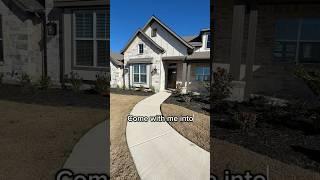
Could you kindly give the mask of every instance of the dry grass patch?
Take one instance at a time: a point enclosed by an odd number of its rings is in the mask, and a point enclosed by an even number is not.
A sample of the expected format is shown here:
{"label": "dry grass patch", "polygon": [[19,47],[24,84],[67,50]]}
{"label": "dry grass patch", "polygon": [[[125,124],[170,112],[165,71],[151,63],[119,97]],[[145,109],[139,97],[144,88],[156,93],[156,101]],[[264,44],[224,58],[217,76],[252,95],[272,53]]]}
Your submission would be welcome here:
{"label": "dry grass patch", "polygon": [[127,179],[134,180],[138,180],[140,179],[136,169],[128,147],[126,140],[126,129],[127,121],[126,119],[129,114],[134,106],[140,101],[147,96],[124,95],[116,94],[111,94],[110,97],[110,128],[111,154],[111,179],[120,180]]}
{"label": "dry grass patch", "polygon": [[221,178],[223,177],[223,173],[225,169],[229,170],[233,173],[243,173],[249,169],[253,174],[261,174],[267,175],[267,172],[269,172],[269,179],[282,180],[313,180],[320,179],[320,175],[318,173],[303,169],[297,166],[293,165],[286,164],[279,161],[260,154],[254,152],[240,146],[220,140],[212,138],[211,140],[212,144],[211,153],[211,173],[212,173]]}
{"label": "dry grass patch", "polygon": [[26,180],[43,179],[54,179],[55,174],[63,165],[66,159],[79,139],[89,130],[106,118],[106,111],[101,109],[66,107],[58,107],[38,105],[19,103],[7,101],[0,101],[0,160],[0,179],[22,179]]}
{"label": "dry grass patch", "polygon": [[166,116],[194,116],[194,121],[192,122],[169,122],[170,125],[182,135],[202,148],[210,152],[210,117],[207,115],[199,113],[183,107],[172,104],[165,104],[165,103],[161,105],[161,110],[163,115]]}

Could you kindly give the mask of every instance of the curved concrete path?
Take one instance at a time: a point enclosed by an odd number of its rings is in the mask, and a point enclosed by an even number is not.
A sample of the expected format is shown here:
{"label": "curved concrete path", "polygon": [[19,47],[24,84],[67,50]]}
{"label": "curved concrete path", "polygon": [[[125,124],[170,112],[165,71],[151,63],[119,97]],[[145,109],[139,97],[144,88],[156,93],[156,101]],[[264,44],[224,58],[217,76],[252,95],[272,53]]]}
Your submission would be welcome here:
{"label": "curved concrete path", "polygon": [[91,174],[93,173],[98,174],[106,174],[109,176],[108,169],[109,171],[109,134],[106,121],[104,121],[93,128],[83,136],[80,140],[74,147],[70,155],[65,163],[63,168],[72,170],[76,175],[76,173]]}
{"label": "curved concrete path", "polygon": [[[126,132],[128,146],[139,175],[142,180],[164,180],[162,179],[171,180],[203,180],[210,179],[210,154],[198,146],[186,139],[177,132],[166,122],[128,122]],[[161,115],[160,106],[164,100],[165,100],[170,96],[170,92],[160,92],[141,101],[135,106],[130,115],[141,116],[150,116]]]}

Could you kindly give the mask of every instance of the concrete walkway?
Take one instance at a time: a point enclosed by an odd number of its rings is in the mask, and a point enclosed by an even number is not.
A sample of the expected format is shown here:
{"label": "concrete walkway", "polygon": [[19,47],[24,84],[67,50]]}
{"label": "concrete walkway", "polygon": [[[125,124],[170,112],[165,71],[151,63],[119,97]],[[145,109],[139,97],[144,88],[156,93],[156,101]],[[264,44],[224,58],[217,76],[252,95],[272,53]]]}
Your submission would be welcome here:
{"label": "concrete walkway", "polygon": [[[164,180],[162,179],[171,180],[201,180],[210,179],[210,154],[182,136],[177,132],[166,122],[128,122],[126,131],[127,141],[129,148],[139,175],[142,180]],[[160,106],[164,100],[170,96],[170,93],[166,92],[160,92],[143,100],[136,105],[130,115],[139,116],[150,116],[161,115]]]}
{"label": "concrete walkway", "polygon": [[91,173],[100,174],[102,173],[110,175],[107,171],[109,170],[109,134],[106,121],[99,124],[82,137],[78,143],[75,146],[72,152],[65,163],[63,168],[72,170],[76,174],[80,173],[87,174],[93,174]]}

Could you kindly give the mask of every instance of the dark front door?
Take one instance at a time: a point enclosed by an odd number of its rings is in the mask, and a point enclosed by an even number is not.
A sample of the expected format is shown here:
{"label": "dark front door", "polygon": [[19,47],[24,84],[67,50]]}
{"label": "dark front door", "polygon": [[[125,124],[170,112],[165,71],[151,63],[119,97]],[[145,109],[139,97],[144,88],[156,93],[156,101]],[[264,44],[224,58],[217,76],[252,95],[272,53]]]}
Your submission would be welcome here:
{"label": "dark front door", "polygon": [[176,87],[177,70],[177,68],[175,67],[169,67],[168,69],[167,88],[170,88],[175,89]]}

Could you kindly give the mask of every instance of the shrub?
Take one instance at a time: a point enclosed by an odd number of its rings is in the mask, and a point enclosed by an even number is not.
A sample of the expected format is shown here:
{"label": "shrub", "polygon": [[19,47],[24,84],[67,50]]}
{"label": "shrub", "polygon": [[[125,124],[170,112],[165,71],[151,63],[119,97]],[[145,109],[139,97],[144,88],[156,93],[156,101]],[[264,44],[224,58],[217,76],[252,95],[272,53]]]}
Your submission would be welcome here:
{"label": "shrub", "polygon": [[109,85],[110,87],[109,82],[110,82],[109,77],[107,74],[108,73],[104,73],[102,74],[97,74],[96,77],[95,86],[95,90],[100,93],[106,93],[109,89]]}
{"label": "shrub", "polygon": [[182,95],[182,97],[183,101],[187,103],[188,105],[192,100],[192,95],[193,94],[190,93]]}
{"label": "shrub", "polygon": [[227,98],[230,97],[231,93],[231,84],[232,78],[231,76],[225,69],[218,67],[216,71],[214,72],[213,77],[213,82],[212,87],[213,93],[212,95],[214,100],[222,100]]}
{"label": "shrub", "polygon": [[80,91],[80,87],[81,87],[83,83],[83,79],[76,73],[72,71],[69,75],[70,76],[68,80],[68,81],[71,85],[72,89],[74,92],[78,92]]}
{"label": "shrub", "polygon": [[320,96],[320,71],[318,70],[307,70],[302,66],[298,66],[300,67],[296,68],[294,73],[298,78],[302,79],[316,96]]}
{"label": "shrub", "polygon": [[[231,75],[228,73],[227,72],[225,69],[218,67],[216,71],[214,72],[213,77],[212,92],[211,97],[213,102],[212,105],[212,109],[213,109],[217,112],[218,112],[222,109],[224,102],[225,99],[229,97],[230,98],[232,85],[231,86],[232,79]],[[210,90],[210,85],[207,84],[206,88]]]}
{"label": "shrub", "polygon": [[140,85],[139,90],[140,91],[144,91],[145,87],[144,89],[144,86]]}
{"label": "shrub", "polygon": [[38,83],[39,83],[39,88],[45,90],[46,90],[50,87],[51,83],[51,78],[48,76],[42,76]]}
{"label": "shrub", "polygon": [[153,86],[151,86],[151,91],[154,92],[155,92],[155,87]]}
{"label": "shrub", "polygon": [[0,73],[0,86],[3,82],[4,74],[2,73]]}
{"label": "shrub", "polygon": [[256,127],[257,121],[257,114],[252,112],[237,112],[234,116],[233,118],[238,125],[239,123],[241,131],[247,133],[251,130]]}
{"label": "shrub", "polygon": [[31,84],[31,79],[29,75],[25,73],[22,73],[19,77],[19,83],[24,87],[30,86]]}

